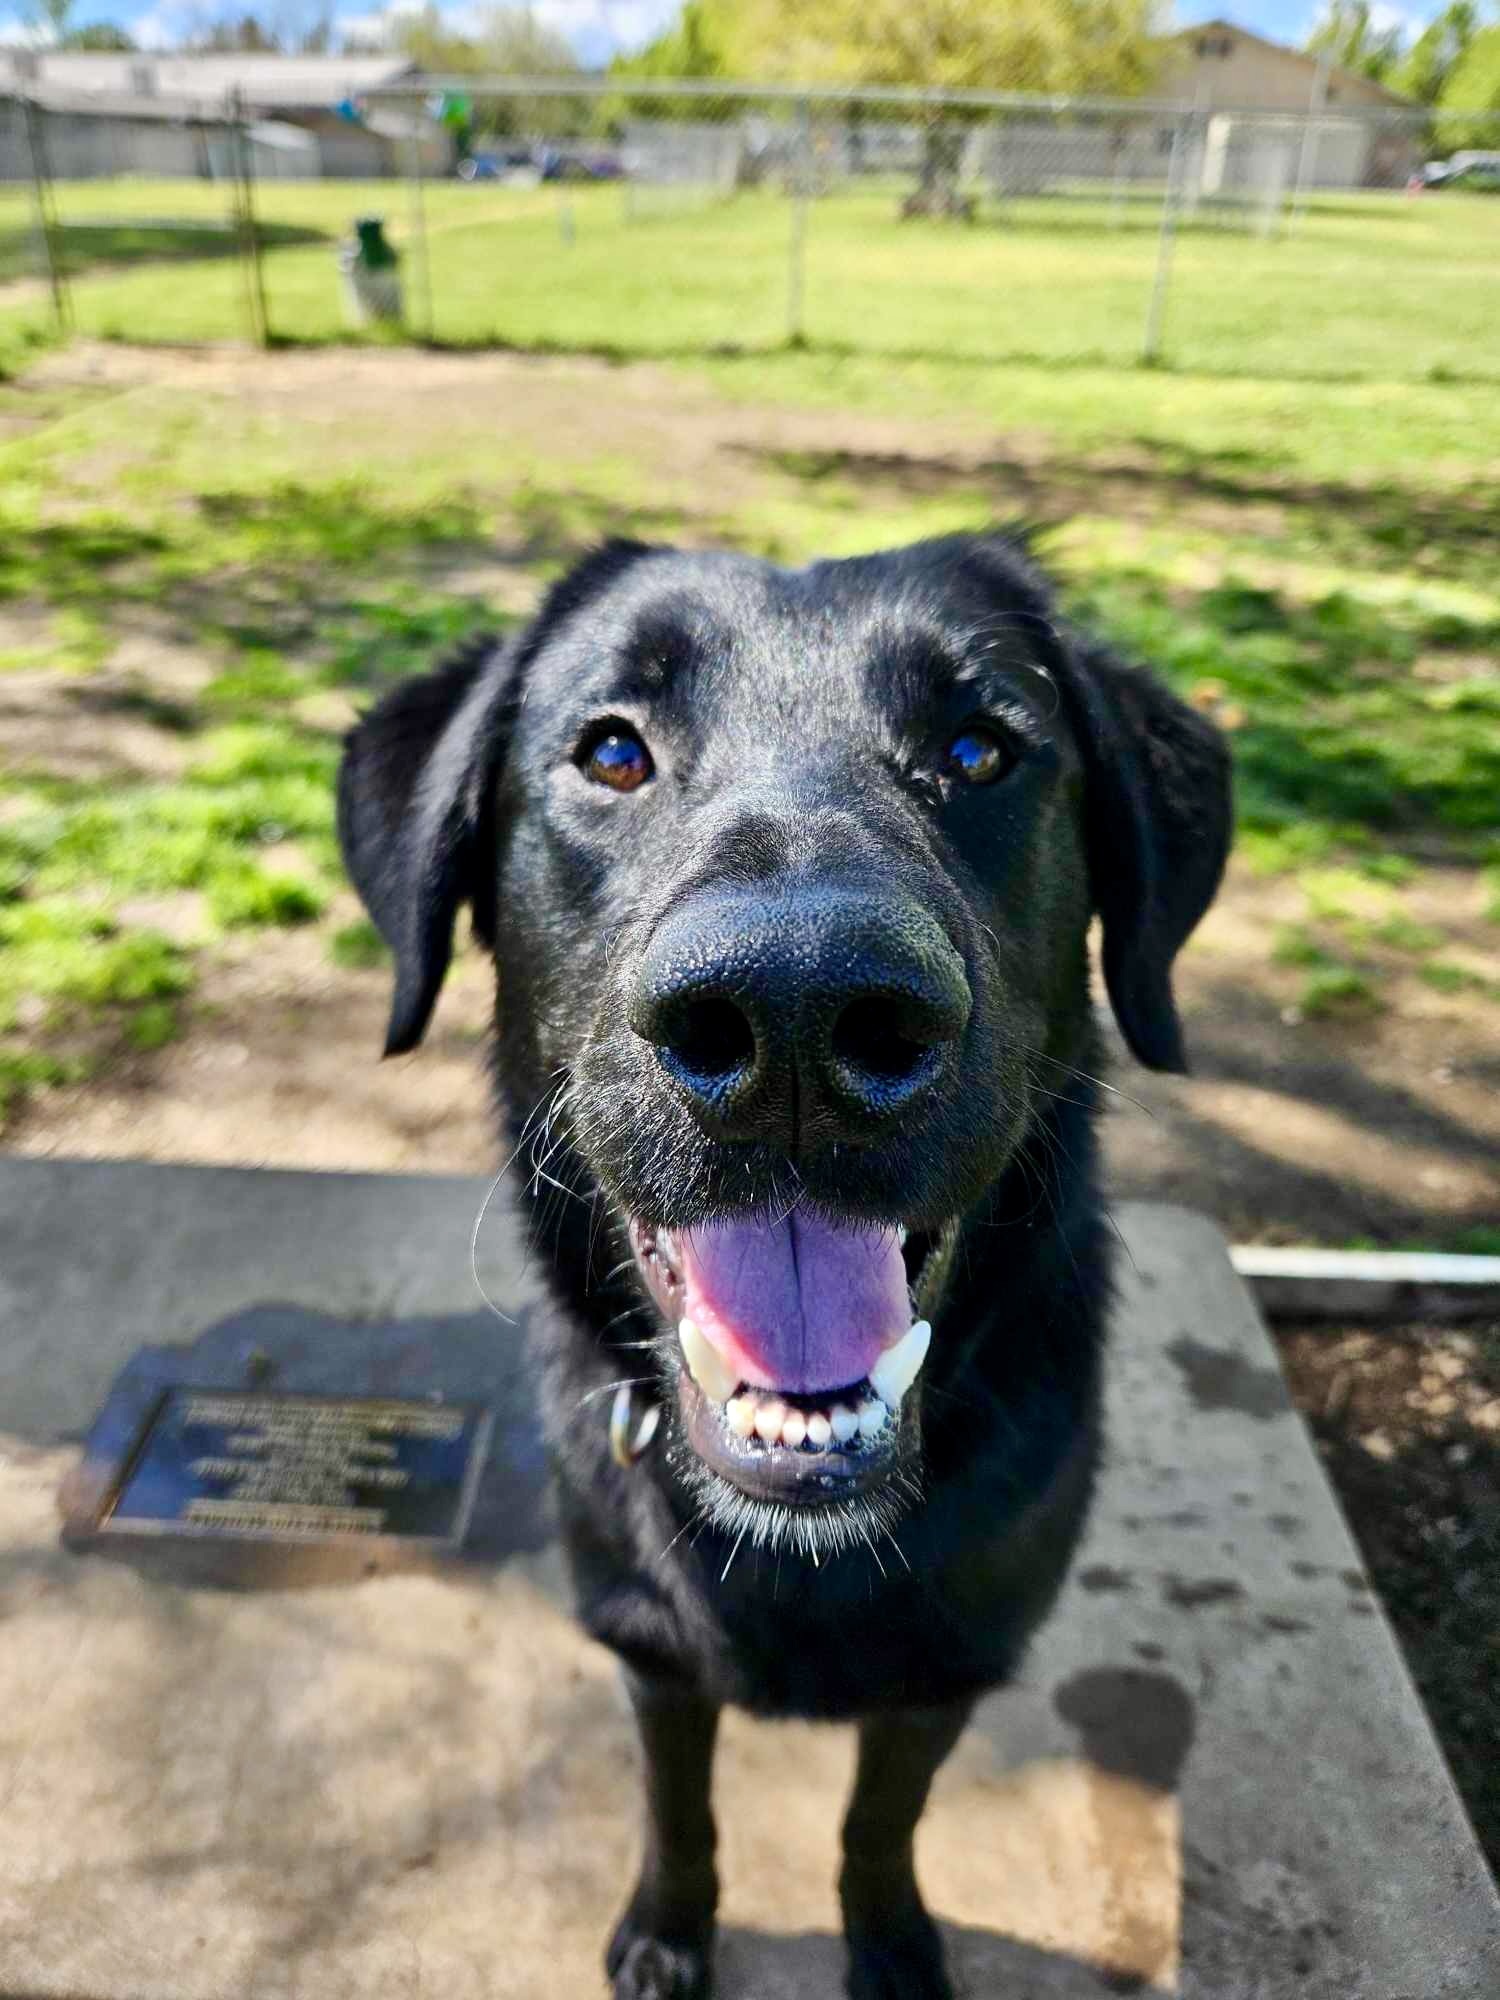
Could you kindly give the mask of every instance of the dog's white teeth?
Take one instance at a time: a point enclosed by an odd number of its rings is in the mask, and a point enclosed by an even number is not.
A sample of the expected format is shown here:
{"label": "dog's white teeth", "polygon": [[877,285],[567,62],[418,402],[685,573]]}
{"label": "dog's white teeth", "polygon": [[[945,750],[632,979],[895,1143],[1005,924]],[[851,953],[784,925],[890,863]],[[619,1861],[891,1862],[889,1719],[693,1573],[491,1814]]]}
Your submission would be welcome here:
{"label": "dog's white teeth", "polygon": [[845,1448],[874,1438],[886,1425],[892,1413],[887,1401],[867,1395],[855,1408],[840,1402],[825,1410],[806,1411],[767,1391],[752,1389],[729,1398],[724,1404],[724,1421],[731,1434],[744,1442],[755,1438],[766,1445],[793,1450],[825,1451],[831,1447]]}
{"label": "dog's white teeth", "polygon": [[829,1422],[833,1438],[841,1445],[849,1443],[859,1431],[859,1421],[856,1412],[845,1405],[839,1404],[834,1407],[830,1414]]}
{"label": "dog's white teeth", "polygon": [[666,1228],[662,1228],[656,1231],[656,1242],[659,1252],[663,1254],[668,1261],[675,1265],[678,1260],[677,1240],[674,1232]]}
{"label": "dog's white teeth", "polygon": [[747,1439],[755,1432],[756,1408],[754,1401],[747,1397],[734,1397],[726,1405],[726,1419],[732,1432],[741,1439]]}
{"label": "dog's white teeth", "polygon": [[899,1225],[896,1230],[899,1247],[904,1248],[908,1239],[909,1233],[907,1227],[903,1225]]}
{"label": "dog's white teeth", "polygon": [[782,1433],[782,1427],[787,1414],[786,1405],[773,1399],[760,1402],[756,1410],[754,1426],[757,1435],[767,1444],[778,1442]]}
{"label": "dog's white teeth", "polygon": [[678,1335],[685,1362],[695,1381],[711,1402],[723,1404],[731,1397],[738,1385],[738,1380],[717,1350],[690,1316],[684,1316],[678,1327]]}
{"label": "dog's white teeth", "polygon": [[931,1340],[931,1326],[926,1320],[919,1320],[891,1347],[884,1352],[870,1372],[869,1380],[877,1395],[892,1408],[898,1407],[924,1363]]}

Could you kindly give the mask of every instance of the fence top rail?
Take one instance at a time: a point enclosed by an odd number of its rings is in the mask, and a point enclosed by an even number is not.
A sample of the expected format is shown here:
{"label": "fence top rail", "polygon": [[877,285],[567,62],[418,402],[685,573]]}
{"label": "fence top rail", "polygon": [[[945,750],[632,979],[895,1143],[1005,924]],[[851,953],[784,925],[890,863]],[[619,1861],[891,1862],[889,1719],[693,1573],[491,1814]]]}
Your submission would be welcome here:
{"label": "fence top rail", "polygon": [[505,76],[444,72],[368,87],[358,93],[366,101],[423,99],[443,92],[477,98],[586,97],[660,98],[664,100],[725,99],[765,103],[843,105],[852,103],[921,109],[1021,110],[1133,117],[1201,118],[1221,114],[1238,118],[1359,125],[1374,123],[1425,125],[1435,120],[1484,117],[1425,107],[1310,105],[1304,109],[1184,103],[1181,99],[894,86],[774,83],[727,79],[638,77],[626,75]]}

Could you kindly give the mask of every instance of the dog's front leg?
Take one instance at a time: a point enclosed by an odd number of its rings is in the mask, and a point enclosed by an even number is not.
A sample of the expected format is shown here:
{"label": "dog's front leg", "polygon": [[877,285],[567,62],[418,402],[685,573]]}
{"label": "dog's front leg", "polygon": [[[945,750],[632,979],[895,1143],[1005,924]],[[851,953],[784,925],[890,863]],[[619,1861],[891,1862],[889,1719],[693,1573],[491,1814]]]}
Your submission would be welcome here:
{"label": "dog's front leg", "polygon": [[710,1800],[712,1755],[720,1710],[679,1685],[628,1671],[626,1677],[641,1736],[644,1758],[645,1806],[644,1852],[638,1885],[609,1945],[606,1962],[615,2000],[704,2000],[710,1989],[713,1937],[718,1885],[714,1859],[716,1839]]}
{"label": "dog's front leg", "polygon": [[967,1701],[934,1708],[914,1708],[873,1716],[861,1724],[856,1782],[843,1830],[844,1857],[839,1887],[849,1959],[849,1990],[852,2000],[951,2000],[939,1934],[922,1901],[914,1872],[914,1835],[936,1773],[966,1725],[973,1704]]}

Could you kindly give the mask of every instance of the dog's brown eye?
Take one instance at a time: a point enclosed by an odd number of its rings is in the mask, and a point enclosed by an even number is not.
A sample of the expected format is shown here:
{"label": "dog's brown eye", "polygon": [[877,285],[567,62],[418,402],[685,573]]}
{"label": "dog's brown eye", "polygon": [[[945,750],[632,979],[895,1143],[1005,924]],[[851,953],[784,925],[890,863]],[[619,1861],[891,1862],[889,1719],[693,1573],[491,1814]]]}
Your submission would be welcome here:
{"label": "dog's brown eye", "polygon": [[621,728],[596,737],[580,759],[581,767],[588,778],[620,792],[630,792],[640,787],[653,775],[654,767],[646,746],[633,731]]}
{"label": "dog's brown eye", "polygon": [[946,759],[949,772],[966,783],[980,785],[992,783],[1007,773],[1014,766],[1014,755],[1002,739],[987,729],[972,726],[960,733],[949,745]]}

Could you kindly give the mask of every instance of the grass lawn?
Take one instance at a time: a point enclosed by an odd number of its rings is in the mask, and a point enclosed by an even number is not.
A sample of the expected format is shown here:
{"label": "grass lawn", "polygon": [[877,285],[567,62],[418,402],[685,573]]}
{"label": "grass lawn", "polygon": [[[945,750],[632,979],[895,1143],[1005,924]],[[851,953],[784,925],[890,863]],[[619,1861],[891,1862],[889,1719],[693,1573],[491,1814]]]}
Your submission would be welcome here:
{"label": "grass lawn", "polygon": [[[786,344],[790,206],[777,195],[749,193],[717,203],[659,201],[632,220],[621,188],[531,189],[439,183],[426,189],[435,337],[456,345],[502,344],[661,357],[775,352]],[[1176,249],[1164,359],[1198,373],[1277,380],[1500,382],[1500,200],[1452,194],[1414,202],[1391,196],[1324,197],[1293,233],[1270,239],[1212,224],[1184,228]],[[1145,200],[1112,229],[1102,205],[1072,198],[988,206],[974,226],[900,221],[893,189],[831,196],[811,205],[804,319],[810,375],[833,361],[926,366],[1008,363],[1119,368],[1137,360],[1156,253],[1156,216]],[[79,329],[105,338],[168,342],[234,338],[245,326],[242,281],[226,226],[226,191],[205,182],[64,183],[57,198]],[[282,340],[326,341],[344,333],[332,248],[357,213],[384,212],[398,244],[409,238],[409,191],[401,184],[267,183],[258,190],[272,328]],[[0,284],[34,257],[24,189],[0,190]],[[41,300],[0,296],[0,341],[16,342],[41,323]]]}

